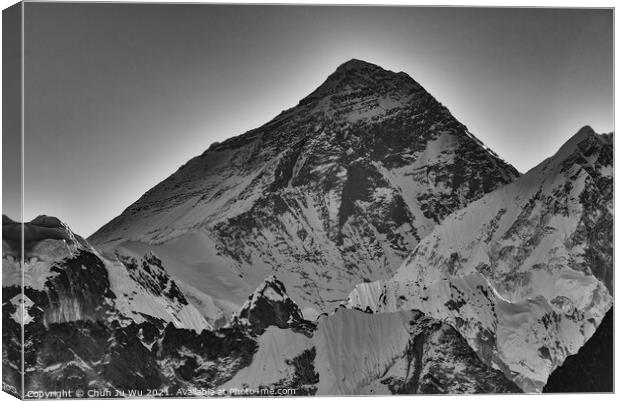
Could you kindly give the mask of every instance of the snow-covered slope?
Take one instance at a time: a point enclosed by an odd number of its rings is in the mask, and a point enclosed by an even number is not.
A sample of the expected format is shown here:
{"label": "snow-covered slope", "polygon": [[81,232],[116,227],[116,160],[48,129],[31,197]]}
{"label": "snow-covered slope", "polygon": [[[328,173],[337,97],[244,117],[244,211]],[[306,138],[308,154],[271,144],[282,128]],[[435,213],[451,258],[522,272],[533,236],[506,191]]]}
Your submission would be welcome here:
{"label": "snow-covered slope", "polygon": [[237,372],[231,380],[222,384],[219,388],[257,388],[267,386],[296,389],[298,395],[406,394],[425,393],[520,392],[519,388],[505,377],[503,373],[484,364],[459,333],[452,327],[417,311],[404,311],[392,313],[373,314],[341,308],[330,315],[322,315],[315,324],[304,321],[295,302],[287,295],[283,284],[276,277],[269,277],[252,295],[239,313],[240,318],[234,320],[230,327],[240,328],[256,338],[258,348],[248,365]]}
{"label": "snow-covered slope", "polygon": [[[44,309],[44,325],[82,320],[101,321],[141,322],[150,319],[154,319],[172,323],[176,326],[200,331],[211,326],[210,322],[217,320],[217,309],[212,311],[212,320],[208,320],[209,312],[206,308],[201,312],[187,300],[175,281],[167,274],[160,259],[152,253],[141,256],[119,254],[105,257],[58,219],[40,215],[35,220],[24,224],[25,238],[24,249],[23,286],[30,291],[45,295],[42,302],[34,302],[30,307]],[[20,287],[22,283],[22,272],[20,264],[20,248],[14,244],[19,243],[19,231],[13,231],[11,224],[7,224],[3,234],[3,287]],[[24,317],[28,323],[27,312]]]}
{"label": "snow-covered slope", "polygon": [[[499,371],[484,364],[459,333],[451,327],[415,311],[375,315],[352,310],[341,309],[330,316],[322,316],[316,324],[304,320],[299,307],[287,294],[283,283],[271,276],[253,292],[231,323],[225,327],[210,329],[204,320],[205,329],[199,331],[190,326],[196,322],[174,311],[174,302],[182,303],[183,293],[174,289],[174,282],[164,280],[166,286],[161,287],[160,261],[153,255],[147,255],[139,262],[129,256],[119,256],[118,266],[128,269],[125,279],[137,284],[124,283],[120,292],[108,278],[116,275],[89,249],[55,262],[47,277],[42,288],[25,287],[27,313],[30,317],[24,328],[25,343],[26,391],[118,389],[128,396],[166,395],[178,397],[216,394],[203,392],[215,389],[230,392],[246,389],[293,389],[296,395],[331,394],[515,392],[520,390]],[[22,305],[15,300],[21,296],[19,286],[7,285],[3,290],[3,341],[5,380],[19,388],[20,323],[14,319]],[[150,310],[138,312],[145,305],[134,300],[144,295],[128,289],[158,290],[162,298],[168,299],[169,317],[158,315],[159,300],[151,293]],[[64,243],[71,247],[72,232],[62,230]]]}
{"label": "snow-covered slope", "polygon": [[390,280],[361,284],[350,294],[348,306],[380,313],[416,309],[454,325],[488,364],[498,367],[526,391],[540,391],[552,371],[570,355],[575,353],[593,333],[612,303],[613,189],[613,147],[611,134],[598,135],[585,126],[553,156],[512,183],[492,192],[449,216],[424,238]]}
{"label": "snow-covered slope", "polygon": [[[249,363],[248,358],[256,348],[254,340],[236,328],[212,332],[213,327],[223,325],[221,310],[205,295],[184,284],[180,286],[167,273],[161,260],[153,253],[104,255],[59,220],[49,216],[40,216],[24,225],[24,257],[23,271],[21,264],[21,224],[3,218],[3,380],[20,392],[22,381],[20,373],[25,364],[25,391],[81,390],[106,388],[140,392],[145,396],[149,390],[167,391],[171,385],[181,386],[188,381],[198,388],[204,379],[213,387],[220,381],[229,380],[235,372]],[[197,360],[212,367],[208,372],[187,367]]]}
{"label": "snow-covered slope", "polygon": [[[89,238],[90,243],[107,250],[140,249],[157,253],[174,276],[192,284],[221,304],[240,304],[240,297],[253,289],[265,278],[275,273],[287,284],[289,293],[297,299],[304,310],[326,311],[344,300],[355,283],[389,277],[416,245],[447,215],[492,190],[512,181],[519,174],[485,147],[437,101],[405,73],[394,73],[360,60],[351,60],[341,66],[314,92],[261,127],[212,146],[145,194],[136,202]],[[224,287],[244,290],[222,291]]]}
{"label": "snow-covered slope", "polygon": [[612,393],[614,389],[614,346],[614,335],[613,308],[606,313],[605,317],[598,327],[595,333],[576,354],[568,357],[560,367],[554,371],[547,382],[543,391],[549,393],[564,393],[587,392],[592,393],[601,392]]}
{"label": "snow-covered slope", "polygon": [[258,339],[258,349],[249,365],[238,372],[231,381],[224,383],[221,387],[254,388],[267,385],[300,388],[302,394],[325,395],[351,395],[435,393],[520,392],[519,388],[508,380],[501,372],[485,365],[456,330],[449,326],[415,311],[379,314],[370,314],[352,310],[340,309],[335,314],[320,318],[317,329],[310,336],[271,326]]}
{"label": "snow-covered slope", "polygon": [[439,273],[443,271],[464,273],[481,272],[490,280],[503,297],[511,301],[541,294],[569,309],[573,306],[582,309],[591,301],[582,291],[591,292],[600,282],[611,293],[613,266],[611,262],[613,211],[613,145],[611,135],[597,135],[588,127],[584,127],[560,149],[556,155],[537,166],[511,185],[507,185],[451,216],[439,226],[418,246],[409,259],[396,273],[394,279],[413,280],[420,276]]}
{"label": "snow-covered slope", "polygon": [[550,158],[522,177],[482,144],[411,77],[353,59],[339,67],[316,91],[260,128],[213,146],[162,182],[86,241],[57,219],[42,215],[24,226],[24,266],[21,270],[21,225],[3,217],[3,366],[11,385],[20,386],[22,322],[25,338],[26,389],[33,390],[108,388],[160,391],[146,395],[194,396],[202,389],[292,388],[300,395],[451,393],[541,391],[551,373],[591,337],[613,302],[613,136],[596,134],[586,126]]}
{"label": "snow-covered slope", "polygon": [[252,335],[259,335],[263,333],[267,327],[274,326],[285,329],[290,328],[299,332],[308,333],[314,329],[314,325],[310,322],[305,320],[302,312],[299,307],[287,294],[284,284],[274,276],[270,276],[251,294],[238,313],[234,315],[230,325],[246,327]]}

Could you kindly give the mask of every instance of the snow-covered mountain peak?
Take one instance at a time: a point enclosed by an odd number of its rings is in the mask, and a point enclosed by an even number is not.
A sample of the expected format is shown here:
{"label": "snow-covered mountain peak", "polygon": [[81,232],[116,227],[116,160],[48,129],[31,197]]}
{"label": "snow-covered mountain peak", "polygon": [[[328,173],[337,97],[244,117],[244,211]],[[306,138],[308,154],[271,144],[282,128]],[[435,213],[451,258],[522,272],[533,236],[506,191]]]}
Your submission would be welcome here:
{"label": "snow-covered mountain peak", "polygon": [[[290,295],[306,311],[327,312],[345,299],[355,283],[389,277],[422,238],[447,215],[494,189],[512,181],[519,173],[487,149],[435,99],[404,73],[394,73],[368,63],[354,60],[340,67],[310,96],[261,127],[213,146],[153,188],[90,238],[92,243],[108,251],[117,248],[153,248],[178,277],[189,283],[203,282],[196,288],[229,303],[242,304],[246,293],[261,284],[265,277],[275,274],[286,284]],[[203,280],[208,273],[215,280]],[[234,286],[237,291],[221,291]]]}
{"label": "snow-covered mountain peak", "polygon": [[316,110],[328,112],[332,115],[338,115],[338,110],[343,109],[347,110],[353,103],[360,103],[376,102],[387,111],[394,108],[398,103],[401,107],[418,100],[423,99],[429,95],[418,83],[405,73],[398,73],[383,69],[379,66],[361,60],[353,59],[342,64],[312,93],[300,101],[299,106],[309,106]]}
{"label": "snow-covered mountain peak", "polygon": [[526,391],[540,391],[549,375],[567,356],[575,353],[593,333],[612,303],[613,277],[613,135],[597,135],[587,126],[567,142],[556,154],[513,182],[489,193],[448,216],[421,241],[390,281],[360,284],[349,298],[349,305],[356,308],[381,312],[417,308],[435,317],[451,321],[485,359],[497,364]]}
{"label": "snow-covered mountain peak", "polygon": [[588,125],[586,125],[581,128],[568,140],[566,142],[561,148],[566,148],[568,152],[568,150],[573,148],[580,142],[589,137],[596,137],[602,135],[596,133],[592,127]]}
{"label": "snow-covered mountain peak", "polygon": [[24,223],[24,241],[26,242],[47,239],[63,239],[78,243],[84,243],[84,241],[79,241],[77,236],[72,232],[68,225],[56,217],[44,215],[40,215],[28,223]]}
{"label": "snow-covered mountain peak", "polygon": [[265,279],[263,283],[252,293],[244,304],[239,312],[233,319],[233,326],[241,325],[247,327],[252,334],[259,335],[263,333],[268,326],[276,326],[280,328],[289,328],[298,329],[304,332],[311,330],[313,326],[311,323],[304,320],[302,312],[297,304],[287,294],[284,284],[273,275]]}
{"label": "snow-covered mountain peak", "polygon": [[[408,261],[399,268],[394,278],[400,280],[425,279],[439,271],[453,275],[480,272],[491,281],[500,294],[510,300],[515,301],[542,294],[551,302],[557,297],[567,297],[582,309],[589,301],[573,288],[581,271],[584,275],[581,290],[594,291],[599,280],[612,292],[612,276],[611,249],[613,210],[613,153],[612,134],[602,135],[594,133],[590,127],[584,127],[552,156],[515,181],[488,194],[448,217],[413,251]],[[584,284],[591,281],[594,288]]]}
{"label": "snow-covered mountain peak", "polygon": [[200,331],[206,328],[212,328],[211,324],[218,316],[209,317],[209,311],[200,311],[188,300],[172,277],[168,274],[159,258],[151,251],[142,256],[117,254],[109,257],[94,248],[84,239],[73,233],[69,226],[56,217],[40,216],[24,225],[24,263],[18,258],[20,231],[14,228],[22,225],[5,219],[3,223],[3,287],[18,288],[24,287],[27,296],[35,299],[38,306],[45,309],[45,313],[41,318],[44,325],[80,321],[116,320],[123,323],[148,321],[157,322],[170,322],[179,327]]}
{"label": "snow-covered mountain peak", "polygon": [[339,81],[346,77],[351,79],[351,82],[355,80],[369,82],[396,75],[396,73],[385,69],[377,65],[358,59],[352,59],[339,65],[333,73],[326,79],[325,83],[330,83],[334,81]]}
{"label": "snow-covered mountain peak", "polygon": [[[40,215],[31,221],[23,224],[24,260],[28,262],[58,258],[62,255],[66,257],[76,254],[80,250],[92,250],[91,246],[81,237],[73,232],[66,223],[55,217]],[[3,255],[10,255],[17,260],[21,258],[22,223],[13,221],[8,218],[3,220]]]}
{"label": "snow-covered mountain peak", "polygon": [[266,299],[272,302],[285,302],[290,299],[282,282],[278,280],[274,274],[265,279],[261,285],[250,295],[248,300],[242,307],[242,311],[246,310],[250,310],[254,308],[259,300]]}
{"label": "snow-covered mountain peak", "polygon": [[45,227],[54,228],[58,228],[62,227],[67,228],[67,225],[58,218],[53,216],[44,215],[40,215],[35,218],[28,223],[34,225]]}
{"label": "snow-covered mountain peak", "polygon": [[381,70],[383,69],[380,66],[360,59],[353,58],[343,63],[337,67],[337,71],[349,71],[366,69]]}
{"label": "snow-covered mountain peak", "polygon": [[544,174],[548,174],[548,170],[553,169],[565,171],[571,168],[575,163],[580,167],[586,167],[596,165],[598,160],[592,158],[592,154],[602,158],[599,164],[605,165],[609,165],[611,154],[607,151],[599,153],[600,149],[606,146],[613,146],[613,133],[600,134],[595,132],[591,127],[587,125],[583,127],[563,144],[554,155],[550,157],[526,173],[529,175]]}

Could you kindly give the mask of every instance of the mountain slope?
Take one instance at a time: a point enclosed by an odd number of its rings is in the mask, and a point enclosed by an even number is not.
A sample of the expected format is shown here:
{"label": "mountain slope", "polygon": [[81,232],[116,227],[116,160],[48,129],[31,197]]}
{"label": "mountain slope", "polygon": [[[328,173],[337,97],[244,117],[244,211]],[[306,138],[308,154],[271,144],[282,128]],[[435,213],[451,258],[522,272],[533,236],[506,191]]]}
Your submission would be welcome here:
{"label": "mountain slope", "polygon": [[564,363],[552,373],[542,392],[553,393],[582,392],[614,392],[614,360],[613,307],[607,313],[594,334],[575,355],[568,357]]}
{"label": "mountain slope", "polygon": [[299,307],[287,294],[284,284],[274,276],[270,276],[249,296],[248,300],[244,303],[239,312],[235,314],[230,325],[245,327],[252,335],[259,335],[263,333],[268,326],[275,326],[284,329],[290,328],[296,331],[307,334],[314,329],[314,325],[303,318],[303,314]]}
{"label": "mountain slope", "polygon": [[[167,273],[158,257],[151,253],[141,257],[117,254],[107,258],[82,238],[72,232],[66,225],[56,218],[40,216],[25,225],[23,286],[38,300],[25,311],[24,324],[29,322],[28,310],[41,309],[45,311],[42,317],[44,326],[81,320],[98,321],[134,321],[139,323],[150,318],[172,323],[178,326],[199,331],[211,327],[209,320],[217,319],[217,311],[198,310],[183,294],[176,283]],[[18,242],[19,232],[13,232],[11,225],[4,224],[3,229],[3,288],[19,288],[22,284],[22,270],[20,264],[20,248],[11,245]],[[214,316],[209,319],[209,312]]]}
{"label": "mountain slope", "polygon": [[593,333],[612,303],[613,250],[613,141],[611,135],[598,135],[585,126],[554,155],[512,183],[488,194],[448,217],[421,242],[390,280],[358,285],[349,298],[349,306],[376,312],[418,309],[432,316],[452,323],[486,362],[501,369],[526,391],[541,391],[550,373],[570,355],[575,354]]}
{"label": "mountain slope", "polygon": [[141,256],[128,254],[104,255],[79,236],[57,218],[40,216],[24,225],[24,265],[20,266],[21,252],[21,224],[3,218],[3,380],[19,393],[21,389],[22,337],[25,373],[24,378],[25,391],[95,391],[92,395],[99,397],[172,395],[186,396],[177,389],[213,387],[230,379],[236,371],[248,365],[256,348],[255,340],[239,327],[213,329],[215,324],[221,317],[220,311],[202,295],[197,308],[193,294],[186,296],[183,289],[188,285],[179,286],[167,273],[160,259],[152,253]]}
{"label": "mountain slope", "polygon": [[[89,391],[93,397],[186,396],[225,394],[266,394],[281,389],[294,390],[296,395],[452,392],[515,392],[519,389],[500,372],[485,365],[456,330],[417,311],[375,315],[342,309],[314,323],[305,320],[299,306],[288,296],[284,284],[275,277],[269,277],[249,297],[227,327],[213,328],[204,314],[200,315],[174,280],[168,277],[160,260],[153,253],[138,258],[119,254],[112,260],[102,255],[57,219],[42,216],[24,225],[27,238],[24,271],[26,282],[23,296],[18,282],[13,282],[19,251],[4,242],[3,275],[3,381],[18,390],[21,384],[21,322],[24,328],[25,391]],[[6,222],[4,241],[16,241],[15,223]],[[360,349],[369,350],[366,358]],[[267,388],[267,393],[255,393]]]}
{"label": "mountain slope", "polygon": [[[416,82],[404,73],[394,73],[360,60],[351,60],[341,66],[314,92],[263,126],[209,148],[145,194],[135,203],[89,238],[90,242],[104,249],[154,250],[175,275],[224,303],[240,304],[244,296],[268,276],[275,273],[287,284],[290,294],[298,299],[303,309],[328,310],[345,299],[353,283],[389,277],[409,253],[445,216],[487,193],[513,180],[519,173],[487,149],[438,102]],[[223,292],[226,287],[240,289]]]}
{"label": "mountain slope", "polygon": [[[221,385],[220,389],[270,387],[299,389],[297,395],[405,394],[424,393],[473,393],[520,392],[519,388],[499,371],[484,364],[459,333],[452,327],[415,311],[380,314],[369,314],[352,310],[340,309],[333,314],[319,318],[315,326],[306,324],[305,330],[299,330],[299,323],[283,328],[275,322],[264,328],[256,340],[258,348],[249,365],[238,371],[231,380]],[[259,302],[269,300],[272,295],[265,295],[262,285],[254,294],[264,294],[250,299]],[[280,305],[271,310],[274,315],[278,313]]]}

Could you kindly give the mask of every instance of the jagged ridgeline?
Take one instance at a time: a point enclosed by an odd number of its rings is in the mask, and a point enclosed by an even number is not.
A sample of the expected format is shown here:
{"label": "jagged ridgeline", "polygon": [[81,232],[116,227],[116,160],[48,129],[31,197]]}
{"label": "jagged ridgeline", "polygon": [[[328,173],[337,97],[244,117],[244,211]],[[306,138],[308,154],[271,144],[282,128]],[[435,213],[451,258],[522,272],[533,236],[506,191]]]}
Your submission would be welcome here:
{"label": "jagged ridgeline", "polygon": [[[269,277],[254,291],[229,323],[214,329],[168,274],[160,259],[151,253],[138,258],[120,254],[104,256],[55,218],[42,216],[27,224],[25,292],[21,295],[18,251],[5,244],[3,300],[3,369],[5,382],[21,391],[21,320],[24,325],[25,390],[40,392],[80,390],[101,396],[196,395],[196,389],[218,391],[268,388],[293,390],[296,395],[378,393],[515,392],[520,390],[500,372],[485,365],[458,332],[451,327],[416,311],[379,315],[350,310],[342,310],[313,322],[306,320],[297,304],[288,296],[284,284],[275,277]],[[5,241],[15,240],[12,222],[3,225]],[[456,362],[459,374],[452,373]]]}
{"label": "jagged ridgeline", "polygon": [[[423,239],[391,279],[358,285],[349,298],[349,306],[381,313],[415,308],[452,324],[489,365],[496,366],[527,392],[537,392],[542,390],[550,374],[571,355],[576,354],[596,330],[613,303],[613,135],[597,135],[590,127],[584,127],[560,148],[558,152],[513,182],[490,193],[449,216]],[[611,372],[612,365],[603,365],[604,358],[589,360],[595,366],[599,366],[603,377]],[[555,379],[552,387],[556,391],[561,380]],[[610,391],[608,386],[598,391]]]}
{"label": "jagged ridgeline", "polygon": [[[3,217],[3,381],[18,392],[78,389],[100,396],[193,396],[234,389],[266,390],[289,389],[297,395],[476,393],[607,390],[608,376],[572,378],[582,364],[592,370],[611,371],[609,360],[599,356],[609,342],[613,296],[613,135],[598,135],[585,126],[553,156],[522,176],[481,143],[412,78],[356,59],[341,65],[315,92],[261,127],[212,147],[177,170],[86,241],[57,218],[41,216],[24,225],[24,250],[21,254],[21,225]],[[22,339],[24,346],[25,388],[21,389]]]}
{"label": "jagged ridgeline", "polygon": [[389,277],[424,236],[447,215],[516,178],[519,172],[486,148],[431,95],[407,74],[387,71],[378,66],[358,60],[352,60],[337,68],[317,90],[261,127],[213,146],[146,193],[136,202],[90,237],[88,241],[103,249],[155,250],[176,275],[217,299],[239,305],[264,278],[275,273],[287,284],[290,293],[305,310],[329,311],[343,301],[355,283]]}

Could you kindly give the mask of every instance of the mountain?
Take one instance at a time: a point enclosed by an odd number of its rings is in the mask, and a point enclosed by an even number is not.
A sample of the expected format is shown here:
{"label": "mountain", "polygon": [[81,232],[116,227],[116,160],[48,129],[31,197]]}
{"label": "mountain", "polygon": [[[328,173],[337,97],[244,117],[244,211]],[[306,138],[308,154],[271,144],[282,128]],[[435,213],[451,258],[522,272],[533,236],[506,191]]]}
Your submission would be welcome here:
{"label": "mountain", "polygon": [[[20,243],[22,225],[3,218],[3,379],[17,390],[21,388],[21,359],[22,341],[21,324],[24,324],[23,342],[24,346],[25,381],[26,391],[44,391],[109,388],[122,391],[143,390],[146,397],[148,390],[165,390],[171,386],[183,387],[186,380],[198,385],[206,377],[211,384],[229,379],[236,370],[248,363],[256,344],[248,335],[235,328],[215,330],[219,310],[209,310],[206,303],[194,304],[192,294],[187,295],[167,273],[160,259],[153,252],[142,256],[116,254],[104,256],[57,218],[40,216],[24,225],[24,245],[23,288],[22,292],[21,246],[14,246]],[[195,371],[191,366],[198,357],[217,366],[208,371]],[[168,372],[165,367],[175,363],[180,364],[178,369]],[[187,376],[187,370],[192,372],[191,380]],[[99,394],[109,396],[118,394]]]}
{"label": "mountain", "polygon": [[[113,260],[105,257],[56,218],[42,216],[25,225],[25,285],[22,292],[15,269],[21,253],[4,242],[3,271],[11,274],[3,275],[3,380],[20,392],[22,321],[24,346],[25,390],[47,392],[80,390],[97,397],[229,395],[281,395],[282,388],[303,395],[505,392],[519,392],[518,388],[499,371],[484,364],[459,333],[450,326],[416,311],[377,315],[342,309],[315,322],[305,320],[300,308],[288,295],[283,283],[275,277],[268,277],[248,298],[246,302],[226,327],[214,327],[205,316],[199,316],[179,285],[166,274],[163,263],[153,253],[138,258],[117,254]],[[15,223],[4,221],[4,241],[17,241]]]}
{"label": "mountain", "polygon": [[[143,322],[146,316],[198,331],[211,326],[210,321],[217,320],[216,312],[209,318],[210,311],[204,309],[200,311],[185,297],[176,283],[168,274],[155,254],[151,253],[139,257],[118,254],[105,257],[85,240],[71,231],[66,225],[56,218],[45,216],[40,216],[24,225],[24,255],[23,286],[31,292],[30,299],[41,298],[41,303],[34,302],[40,309],[44,309],[43,322],[44,326],[76,320],[107,321],[113,320]],[[12,231],[13,224],[3,224],[3,287],[19,288],[22,283],[22,270],[20,264],[20,248],[12,245],[19,242],[19,231]],[[27,308],[24,318],[27,323],[29,317]]]}
{"label": "mountain", "polygon": [[552,373],[542,392],[553,393],[584,392],[594,393],[599,392],[606,392],[610,393],[614,391],[614,346],[613,323],[613,307],[607,313],[594,334],[575,355],[569,356],[563,364]]}
{"label": "mountain", "polygon": [[283,329],[290,328],[300,332],[309,332],[313,330],[314,326],[312,323],[304,319],[302,312],[299,307],[287,294],[284,284],[274,276],[270,276],[251,294],[238,313],[234,315],[231,325],[235,326],[246,327],[248,331],[254,335],[262,335],[268,326],[275,326]]}
{"label": "mountain", "polygon": [[[25,325],[24,338],[24,362],[29,371],[49,368],[59,375],[69,374],[55,372],[56,368],[72,372],[79,368],[80,358],[74,359],[70,356],[75,352],[83,353],[112,352],[116,348],[108,341],[111,335],[130,335],[129,325],[134,328],[153,324],[162,325],[169,324],[195,333],[211,327],[218,317],[217,310],[209,310],[202,305],[200,310],[194,305],[165,270],[160,260],[152,253],[138,257],[118,254],[106,257],[57,218],[40,216],[23,226],[23,255],[21,248],[21,224],[3,218],[2,250],[3,348],[3,379],[17,390],[21,387],[22,342],[21,323]],[[26,382],[32,388],[48,390],[74,384],[62,380],[51,383],[47,381],[39,382],[37,375],[28,372]],[[66,348],[66,341],[75,343],[75,347]],[[84,378],[95,373],[83,371]],[[118,372],[119,377],[126,374],[122,370]],[[66,359],[68,364],[56,364]],[[23,256],[24,266],[20,263]]]}
{"label": "mountain", "polygon": [[[260,128],[211,147],[178,170],[88,239],[82,238],[56,217],[42,216],[22,225],[3,216],[3,387],[19,395],[23,362],[25,391],[86,390],[96,397],[247,395],[337,395],[527,392],[606,389],[610,360],[600,356],[609,347],[613,293],[613,134],[600,135],[585,126],[552,156],[522,176],[476,139],[412,78],[356,59],[342,65],[313,93]],[[582,366],[605,371],[599,376],[578,373]]]}
{"label": "mountain", "polygon": [[541,391],[552,371],[578,350],[593,334],[613,302],[613,138],[612,134],[598,135],[589,127],[584,127],[554,155],[510,184],[503,186],[444,219],[415,249],[390,280],[359,284],[349,297],[348,307],[382,313],[416,309],[454,325],[488,365],[499,368],[526,392]]}
{"label": "mountain", "polygon": [[345,299],[354,283],[389,278],[415,246],[446,216],[495,189],[514,180],[519,173],[488,149],[451,115],[449,111],[405,73],[395,73],[359,60],[352,60],[340,66],[311,94],[261,127],[212,146],[201,155],[192,159],[90,237],[89,242],[102,249],[145,253],[152,250],[166,263],[172,274],[212,297],[228,316],[244,302],[245,296],[270,275],[276,274],[287,284],[289,292],[308,315],[331,310]]}
{"label": "mountain", "polygon": [[499,371],[484,364],[459,333],[449,325],[428,317],[418,311],[378,314],[370,314],[352,310],[340,309],[333,314],[319,318],[315,331],[308,335],[271,326],[257,339],[258,349],[250,365],[240,370],[222,387],[241,388],[256,388],[260,386],[273,386],[280,388],[300,386],[299,395],[344,395],[482,393],[522,392]]}

